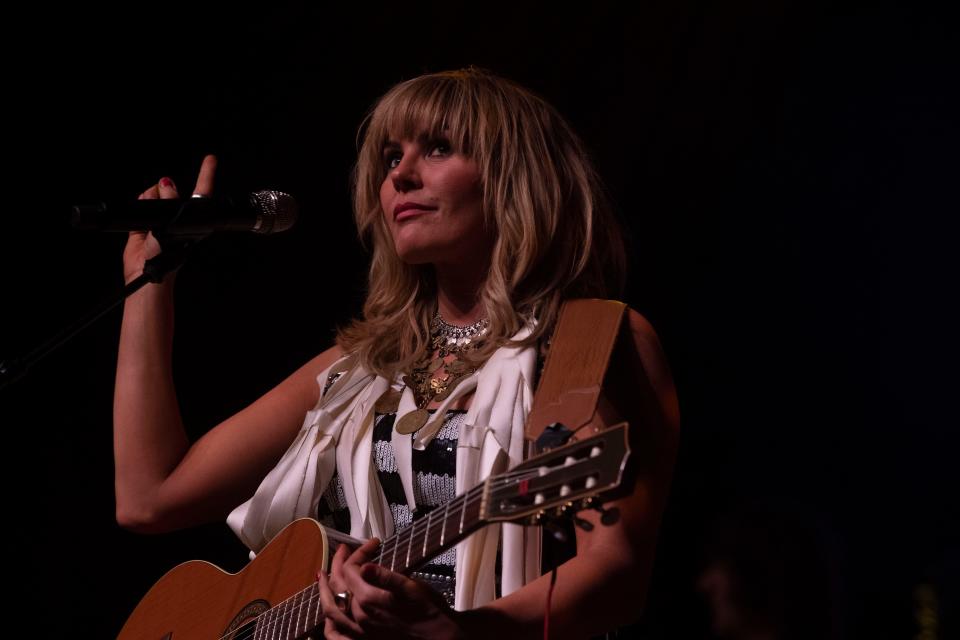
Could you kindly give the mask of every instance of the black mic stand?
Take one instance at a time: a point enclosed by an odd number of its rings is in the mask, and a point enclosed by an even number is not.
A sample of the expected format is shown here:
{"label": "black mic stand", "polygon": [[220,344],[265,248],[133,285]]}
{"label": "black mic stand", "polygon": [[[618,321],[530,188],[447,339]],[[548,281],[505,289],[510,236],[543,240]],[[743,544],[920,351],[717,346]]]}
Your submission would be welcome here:
{"label": "black mic stand", "polygon": [[126,285],[119,293],[48,340],[22,357],[0,361],[0,390],[21,379],[34,364],[46,357],[121,303],[129,296],[148,283],[160,283],[167,274],[181,266],[195,247],[211,234],[187,236],[180,235],[163,238],[161,242],[162,252],[145,262],[143,273]]}

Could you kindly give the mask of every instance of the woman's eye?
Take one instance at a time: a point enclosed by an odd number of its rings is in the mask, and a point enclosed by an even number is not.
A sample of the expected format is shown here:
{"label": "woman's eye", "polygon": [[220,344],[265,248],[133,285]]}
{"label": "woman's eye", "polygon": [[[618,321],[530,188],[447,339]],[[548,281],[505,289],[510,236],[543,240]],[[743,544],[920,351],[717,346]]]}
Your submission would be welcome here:
{"label": "woman's eye", "polygon": [[445,155],[451,153],[451,147],[449,143],[442,141],[438,141],[432,145],[431,154],[432,155],[437,152],[441,155]]}
{"label": "woman's eye", "polygon": [[[437,141],[432,143],[427,147],[429,156],[445,156],[452,153],[452,147],[450,143],[445,141]],[[396,168],[402,158],[402,154],[396,151],[384,154],[384,165],[388,171]]]}

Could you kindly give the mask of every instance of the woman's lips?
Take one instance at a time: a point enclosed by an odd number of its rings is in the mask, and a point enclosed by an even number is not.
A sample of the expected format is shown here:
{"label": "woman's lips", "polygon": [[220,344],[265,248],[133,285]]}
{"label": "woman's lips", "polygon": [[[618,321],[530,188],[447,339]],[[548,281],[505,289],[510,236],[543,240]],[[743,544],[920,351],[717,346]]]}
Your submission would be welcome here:
{"label": "woman's lips", "polygon": [[395,222],[401,222],[410,218],[416,217],[424,213],[437,210],[436,208],[422,207],[424,208],[417,207],[412,208],[406,208],[399,212],[395,216]]}

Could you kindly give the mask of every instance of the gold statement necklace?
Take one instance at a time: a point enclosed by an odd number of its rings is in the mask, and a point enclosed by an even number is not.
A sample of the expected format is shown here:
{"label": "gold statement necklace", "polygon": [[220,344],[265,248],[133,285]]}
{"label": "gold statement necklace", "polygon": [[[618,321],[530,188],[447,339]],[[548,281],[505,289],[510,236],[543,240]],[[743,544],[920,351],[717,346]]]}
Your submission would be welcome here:
{"label": "gold statement necklace", "polygon": [[462,327],[449,324],[443,320],[438,311],[431,322],[431,350],[425,357],[415,364],[413,371],[403,377],[404,383],[412,389],[417,408],[404,416],[397,423],[395,429],[402,434],[412,434],[419,430],[429,420],[429,413],[425,407],[434,401],[443,401],[450,395],[457,385],[476,371],[478,366],[467,362],[460,358],[467,352],[476,349],[480,340],[487,332],[489,324],[488,319],[482,319],[470,325]]}

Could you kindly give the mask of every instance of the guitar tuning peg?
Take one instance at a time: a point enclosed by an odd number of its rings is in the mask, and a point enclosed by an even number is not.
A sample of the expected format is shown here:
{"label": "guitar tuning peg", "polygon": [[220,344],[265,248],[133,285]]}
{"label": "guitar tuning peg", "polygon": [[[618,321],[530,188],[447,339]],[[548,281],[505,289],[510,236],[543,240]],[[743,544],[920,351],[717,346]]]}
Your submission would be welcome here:
{"label": "guitar tuning peg", "polygon": [[575,515],[574,519],[574,523],[583,530],[588,532],[594,530],[594,525],[588,521]]}
{"label": "guitar tuning peg", "polygon": [[619,520],[620,514],[619,509],[615,507],[611,509],[604,509],[602,505],[598,503],[592,506],[592,508],[601,514],[601,523],[606,526],[609,526],[615,523]]}
{"label": "guitar tuning peg", "polygon": [[544,521],[543,524],[544,528],[553,536],[553,538],[559,542],[564,543],[568,541],[569,537],[566,531],[558,520],[550,518]]}

